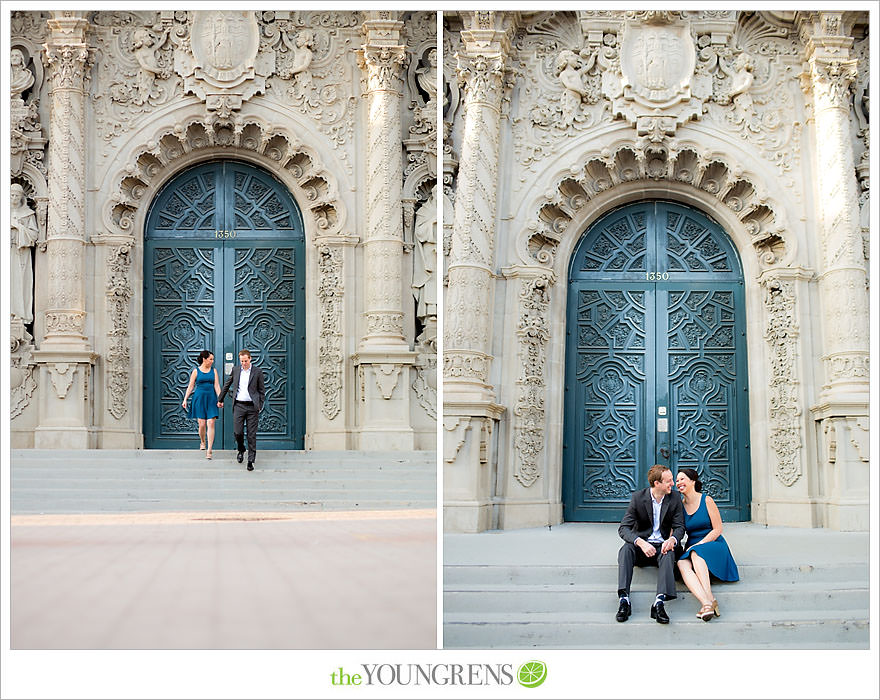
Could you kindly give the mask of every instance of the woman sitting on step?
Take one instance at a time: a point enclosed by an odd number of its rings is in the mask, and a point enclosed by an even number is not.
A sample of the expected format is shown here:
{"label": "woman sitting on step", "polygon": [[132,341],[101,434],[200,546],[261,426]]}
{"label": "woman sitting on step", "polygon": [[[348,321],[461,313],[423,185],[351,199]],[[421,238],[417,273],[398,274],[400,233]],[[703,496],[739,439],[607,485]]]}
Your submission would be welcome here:
{"label": "woman sitting on step", "polygon": [[708,622],[713,616],[720,617],[717,602],[711,593],[710,574],[723,581],[732,582],[739,580],[738,570],[729,548],[722,535],[722,521],[718,507],[710,496],[702,494],[702,484],[695,469],[685,468],[679,471],[675,485],[682,495],[684,511],[687,548],[676,564],[688,589],[700,602],[702,606],[696,617]]}

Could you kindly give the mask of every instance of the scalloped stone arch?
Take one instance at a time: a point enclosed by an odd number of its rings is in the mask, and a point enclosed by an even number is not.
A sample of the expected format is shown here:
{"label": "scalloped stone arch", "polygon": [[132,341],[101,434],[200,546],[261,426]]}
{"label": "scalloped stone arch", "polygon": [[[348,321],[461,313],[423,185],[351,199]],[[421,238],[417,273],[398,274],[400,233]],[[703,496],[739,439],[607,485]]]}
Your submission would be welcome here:
{"label": "scalloped stone arch", "polygon": [[762,267],[788,263],[795,255],[796,245],[787,232],[784,209],[771,199],[759,180],[725,156],[693,144],[681,144],[625,143],[587,156],[556,181],[554,188],[546,192],[536,203],[532,210],[538,215],[516,239],[516,250],[521,262],[528,265],[554,266],[557,250],[572,221],[579,219],[579,211],[600,194],[624,183],[674,183],[679,187],[690,187],[712,197],[743,225]]}
{"label": "scalloped stone arch", "polygon": [[282,171],[288,175],[287,182],[294,184],[294,195],[306,221],[306,230],[317,236],[339,236],[346,219],[335,178],[329,173],[314,150],[304,145],[282,128],[270,126],[258,119],[250,119],[239,125],[213,124],[204,119],[194,118],[183,123],[159,131],[155,137],[134,151],[128,165],[113,176],[113,195],[108,198],[102,213],[108,232],[132,236],[137,212],[149,204],[152,193],[177,171],[181,158],[189,162],[202,151],[206,157],[221,154],[226,157],[240,155],[265,165],[271,164],[270,170]]}

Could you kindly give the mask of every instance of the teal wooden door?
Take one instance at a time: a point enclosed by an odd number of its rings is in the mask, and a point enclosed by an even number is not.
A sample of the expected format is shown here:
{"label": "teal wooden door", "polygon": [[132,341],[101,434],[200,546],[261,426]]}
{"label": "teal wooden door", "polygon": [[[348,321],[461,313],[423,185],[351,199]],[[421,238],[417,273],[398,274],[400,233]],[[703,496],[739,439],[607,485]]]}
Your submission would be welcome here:
{"label": "teal wooden door", "polygon": [[714,498],[726,521],[749,520],[751,496],[744,293],[741,265],[731,241],[717,224],[695,209],[668,202],[642,202],[613,211],[592,225],[573,254],[568,278],[563,486],[564,519],[575,521],[619,521],[633,491],[647,486],[647,470],[655,463],[698,470],[706,492]]}
{"label": "teal wooden door", "polygon": [[[266,172],[238,162],[220,161],[192,167],[169,182],[157,195],[148,214],[145,235],[144,276],[144,439],[146,448],[190,448],[197,444],[196,421],[187,418],[181,404],[190,373],[200,350],[211,349],[222,384],[227,366],[238,361],[238,350],[246,348],[265,375],[267,402],[259,418],[258,447],[268,449],[302,449],[304,430],[304,237],[300,212],[286,188]],[[232,449],[232,400],[227,400],[216,425],[215,449]]]}

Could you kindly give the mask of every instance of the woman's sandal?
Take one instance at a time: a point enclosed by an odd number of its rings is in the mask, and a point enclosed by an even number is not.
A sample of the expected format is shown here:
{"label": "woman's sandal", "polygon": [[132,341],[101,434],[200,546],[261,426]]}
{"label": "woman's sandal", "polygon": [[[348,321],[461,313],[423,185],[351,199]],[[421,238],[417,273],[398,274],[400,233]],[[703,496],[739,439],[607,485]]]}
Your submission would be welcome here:
{"label": "woman's sandal", "polygon": [[212,450],[211,452],[210,450],[206,452],[206,459],[211,460],[212,460]]}
{"label": "woman's sandal", "polygon": [[715,617],[720,617],[720,613],[718,608],[718,604],[716,599],[713,599],[712,603],[713,611]]}
{"label": "woman's sandal", "polygon": [[206,443],[201,441],[199,450],[206,450]]}
{"label": "woman's sandal", "polygon": [[697,617],[701,619],[705,622],[711,620],[714,615],[713,607],[711,603],[702,605],[701,610],[697,613]]}

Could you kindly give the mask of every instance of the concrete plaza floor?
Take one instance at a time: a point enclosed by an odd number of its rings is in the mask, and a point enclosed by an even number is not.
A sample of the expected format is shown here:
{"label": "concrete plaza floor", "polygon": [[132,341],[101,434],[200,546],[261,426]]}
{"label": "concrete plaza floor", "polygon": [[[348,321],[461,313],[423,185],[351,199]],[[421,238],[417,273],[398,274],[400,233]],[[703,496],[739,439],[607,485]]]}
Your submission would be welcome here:
{"label": "concrete plaza floor", "polygon": [[10,532],[11,649],[434,649],[436,645],[436,511],[426,510],[258,513],[232,512],[13,515]]}

